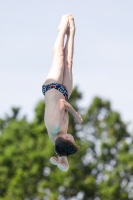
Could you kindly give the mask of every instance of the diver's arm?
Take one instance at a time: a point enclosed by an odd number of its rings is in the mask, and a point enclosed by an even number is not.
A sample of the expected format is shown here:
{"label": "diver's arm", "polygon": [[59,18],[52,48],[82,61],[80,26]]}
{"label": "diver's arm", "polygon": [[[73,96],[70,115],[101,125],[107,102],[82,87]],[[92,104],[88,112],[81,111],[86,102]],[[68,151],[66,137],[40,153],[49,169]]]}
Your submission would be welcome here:
{"label": "diver's arm", "polygon": [[83,121],[81,116],[77,113],[71,105],[63,99],[61,100],[64,102],[65,110],[67,110],[73,117],[76,123],[80,124],[81,122],[82,124],[82,120]]}

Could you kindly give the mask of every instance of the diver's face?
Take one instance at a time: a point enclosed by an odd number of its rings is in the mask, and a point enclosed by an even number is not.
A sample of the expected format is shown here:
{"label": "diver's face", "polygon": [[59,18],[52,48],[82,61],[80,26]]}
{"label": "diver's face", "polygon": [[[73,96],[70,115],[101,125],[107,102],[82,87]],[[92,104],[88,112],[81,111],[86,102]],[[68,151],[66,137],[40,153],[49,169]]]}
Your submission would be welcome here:
{"label": "diver's face", "polygon": [[74,138],[71,134],[67,134],[67,133],[63,135],[63,138],[67,140],[71,140],[69,141],[74,142]]}

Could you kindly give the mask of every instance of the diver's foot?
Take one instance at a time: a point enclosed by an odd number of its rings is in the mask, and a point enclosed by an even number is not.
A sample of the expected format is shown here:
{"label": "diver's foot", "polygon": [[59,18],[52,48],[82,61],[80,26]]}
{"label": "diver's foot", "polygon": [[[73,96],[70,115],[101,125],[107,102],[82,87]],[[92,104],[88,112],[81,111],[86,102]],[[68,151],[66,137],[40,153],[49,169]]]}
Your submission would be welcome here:
{"label": "diver's foot", "polygon": [[70,31],[71,33],[75,33],[76,28],[75,25],[74,19],[73,15],[69,14],[69,21]]}
{"label": "diver's foot", "polygon": [[67,15],[63,15],[59,26],[58,29],[58,31],[64,34],[66,33],[68,26],[69,18],[69,14],[65,14]]}

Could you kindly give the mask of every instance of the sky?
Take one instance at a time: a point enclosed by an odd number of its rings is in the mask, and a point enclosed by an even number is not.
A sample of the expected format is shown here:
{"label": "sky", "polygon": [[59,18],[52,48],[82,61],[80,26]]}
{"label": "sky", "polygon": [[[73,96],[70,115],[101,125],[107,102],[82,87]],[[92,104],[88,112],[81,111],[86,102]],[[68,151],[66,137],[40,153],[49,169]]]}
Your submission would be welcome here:
{"label": "sky", "polygon": [[79,104],[83,107],[88,107],[96,95],[110,101],[113,109],[121,114],[122,118],[126,123],[130,121],[130,127],[133,131],[133,44],[133,0],[81,0],[69,0],[65,1],[59,0],[54,1],[38,0],[25,0],[21,1],[15,0],[1,0],[0,3],[0,92],[0,117],[4,117],[6,113],[10,113],[11,107],[21,107],[21,114],[27,114],[29,120],[33,119],[34,113],[33,111],[38,101],[43,98],[41,87],[46,78],[48,72],[52,63],[53,55],[52,48],[58,33],[57,29],[63,14],[71,13],[75,18],[76,29],[73,68],[74,86],[78,86],[80,91],[83,93],[83,98]]}

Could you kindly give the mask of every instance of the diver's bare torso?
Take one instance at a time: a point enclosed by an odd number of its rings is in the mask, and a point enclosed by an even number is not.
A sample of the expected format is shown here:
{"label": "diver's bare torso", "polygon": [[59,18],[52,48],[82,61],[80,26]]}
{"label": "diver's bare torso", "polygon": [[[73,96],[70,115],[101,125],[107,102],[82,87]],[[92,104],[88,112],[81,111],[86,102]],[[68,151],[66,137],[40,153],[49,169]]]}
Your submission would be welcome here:
{"label": "diver's bare torso", "polygon": [[59,133],[58,132],[62,131],[63,132],[67,132],[68,126],[68,111],[64,111],[62,118],[62,123],[61,127],[57,128],[59,129],[57,131],[55,126],[54,128],[54,123],[56,119],[55,112],[56,114],[57,104],[58,104],[60,99],[65,99],[62,93],[61,94],[58,90],[52,89],[48,91],[47,90],[45,97],[45,111],[44,120],[48,133],[48,134],[50,138],[54,145],[54,140],[55,136]]}

